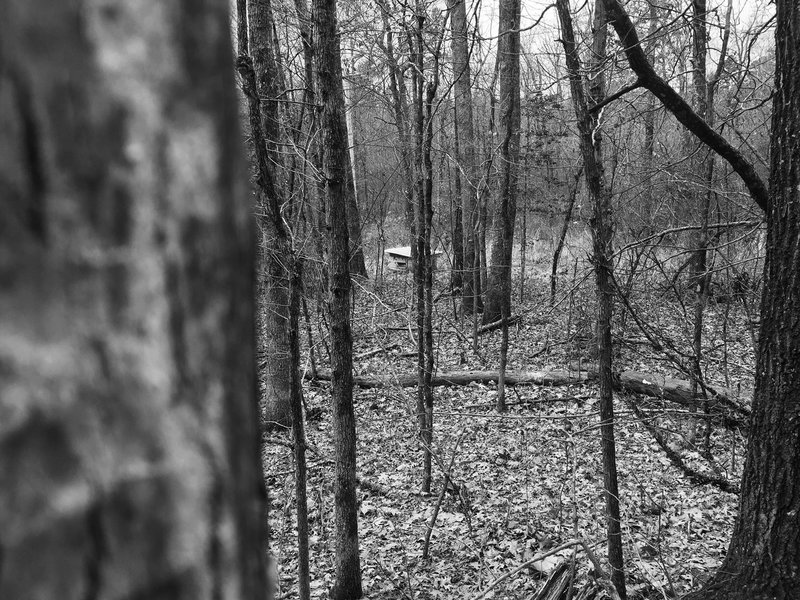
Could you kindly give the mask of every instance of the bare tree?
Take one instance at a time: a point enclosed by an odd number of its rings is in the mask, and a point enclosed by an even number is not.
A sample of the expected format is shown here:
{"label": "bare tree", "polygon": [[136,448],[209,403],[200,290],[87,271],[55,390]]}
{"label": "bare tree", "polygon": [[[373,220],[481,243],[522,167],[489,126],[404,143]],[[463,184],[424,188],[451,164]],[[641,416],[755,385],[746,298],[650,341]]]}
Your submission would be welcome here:
{"label": "bare tree", "polygon": [[358,533],[358,511],[356,495],[356,435],[353,402],[352,340],[350,321],[350,251],[348,225],[348,140],[344,116],[344,100],[341,61],[336,13],[336,0],[313,0],[316,74],[318,99],[321,105],[322,162],[329,235],[329,305],[331,321],[331,358],[334,444],[336,455],[335,500],[336,538],[336,582],[332,592],[333,600],[348,600],[362,597]]}
{"label": "bare tree", "polygon": [[[262,237],[260,248],[266,273],[259,273],[259,279],[265,283],[266,295],[258,299],[267,323],[265,344],[270,352],[266,362],[271,368],[265,383],[269,393],[266,404],[268,415],[273,416],[277,407],[289,406],[295,451],[298,540],[298,587],[301,600],[310,598],[306,468],[302,381],[300,374],[300,345],[298,332],[302,283],[300,278],[301,262],[293,243],[293,235],[289,224],[300,207],[281,192],[282,186],[268,184],[284,179],[285,165],[278,149],[281,136],[281,114],[278,101],[283,87],[280,82],[279,65],[275,55],[274,22],[270,0],[237,0],[239,67],[250,116],[250,134],[259,208],[258,222]],[[281,383],[276,391],[275,381]],[[250,54],[254,59],[250,67]]]}
{"label": "bare tree", "polygon": [[477,200],[476,146],[474,130],[471,72],[469,59],[470,57],[465,0],[448,0],[447,7],[450,12],[450,18],[452,37],[451,45],[454,85],[455,120],[457,152],[461,174],[460,178],[463,230],[464,239],[463,248],[462,306],[464,314],[472,314],[476,305],[481,308],[480,290],[479,257],[477,253],[477,239],[480,215]]}
{"label": "bare tree", "polygon": [[500,358],[500,376],[497,405],[498,410],[505,411],[504,377],[508,351],[508,320],[511,310],[511,282],[513,247],[517,202],[521,120],[520,99],[520,0],[501,0],[499,8],[499,35],[497,55],[499,78],[499,108],[500,118],[499,131],[501,136],[499,189],[495,220],[495,229],[490,272],[485,294],[486,298],[483,316],[484,323],[490,323],[502,318],[502,338]]}
{"label": "bare tree", "polygon": [[626,598],[614,432],[612,364],[613,257],[612,238],[613,232],[611,192],[605,179],[602,149],[602,125],[596,114],[590,113],[589,106],[599,104],[606,96],[604,68],[607,42],[607,29],[606,12],[602,0],[596,0],[594,14],[588,92],[584,90],[580,60],[574,34],[568,0],[556,0],[573,104],[575,109],[583,158],[586,186],[593,207],[592,220],[593,255],[598,309],[597,322],[601,432],[608,539],[608,557],[612,570],[612,581],[622,600]]}

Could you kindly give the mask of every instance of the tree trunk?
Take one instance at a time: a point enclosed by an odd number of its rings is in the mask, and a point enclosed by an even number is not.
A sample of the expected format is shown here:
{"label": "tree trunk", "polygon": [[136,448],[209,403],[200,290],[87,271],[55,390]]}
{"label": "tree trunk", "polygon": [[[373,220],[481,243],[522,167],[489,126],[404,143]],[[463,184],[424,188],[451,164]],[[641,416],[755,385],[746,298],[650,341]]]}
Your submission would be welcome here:
{"label": "tree trunk", "polygon": [[423,474],[421,488],[422,493],[430,493],[432,474],[433,411],[433,393],[431,383],[434,363],[432,323],[433,295],[432,263],[430,243],[433,211],[432,204],[433,179],[431,154],[433,139],[433,102],[438,86],[438,68],[439,48],[434,53],[431,80],[426,82],[426,73],[424,69],[424,26],[426,19],[425,6],[418,0],[415,6],[414,52],[413,57],[415,68],[412,75],[413,89],[415,152],[416,257],[414,264],[414,276],[417,304],[417,357],[418,361],[417,416],[423,448]]}
{"label": "tree trunk", "polygon": [[335,518],[337,527],[335,568],[337,580],[331,593],[333,600],[348,600],[362,597],[359,551],[356,488],[356,436],[353,403],[352,341],[350,322],[350,301],[351,285],[349,269],[350,250],[348,229],[347,138],[344,116],[344,98],[335,0],[313,0],[316,48],[315,60],[318,83],[317,88],[322,108],[321,125],[326,206],[328,219],[330,264],[329,269],[329,301],[331,324],[331,362],[333,377],[332,391],[334,444],[336,453],[335,502]]}
{"label": "tree trunk", "polygon": [[[452,175],[448,180],[453,182],[453,187],[451,195],[452,237],[453,264],[451,271],[451,289],[454,296],[463,296],[464,256],[464,230],[463,226],[462,181],[459,165],[453,166],[451,162],[448,171]],[[455,157],[459,157],[459,137],[457,125],[455,103],[453,107],[453,149]],[[454,300],[454,311],[456,310]]]}
{"label": "tree trunk", "polygon": [[293,366],[291,373],[292,382],[291,393],[292,423],[295,465],[295,481],[298,551],[298,597],[302,600],[310,600],[309,538],[308,525],[306,443],[304,427],[302,376],[298,367],[301,359],[300,350],[300,334],[299,327],[302,286],[301,264],[295,254],[287,256],[290,273],[289,344],[291,362]]}
{"label": "tree trunk", "polygon": [[[348,91],[352,93],[351,90],[345,90],[345,105],[343,113],[344,127],[348,134],[348,146],[349,150],[347,154],[348,167],[347,172],[347,203],[348,231],[350,242],[350,261],[349,268],[351,274],[366,278],[368,276],[366,268],[362,240],[360,211],[358,197],[358,181],[356,176],[357,160],[356,153],[361,150],[357,146],[354,124],[355,120],[350,112],[355,110],[352,100],[348,111],[347,105]],[[344,88],[346,81],[343,77],[342,82]]]}
{"label": "tree trunk", "polygon": [[704,588],[691,596],[696,600],[760,600],[795,597],[800,585],[800,545],[797,533],[800,529],[800,404],[795,400],[800,386],[800,371],[795,367],[800,357],[800,282],[796,275],[800,266],[800,153],[800,5],[790,0],[777,0],[776,5],[776,69],[773,108],[769,191],[758,177],[753,167],[718,134],[686,111],[685,102],[663,88],[649,63],[637,50],[638,38],[629,17],[617,0],[604,0],[620,37],[626,40],[626,53],[632,68],[650,82],[650,87],[670,110],[693,132],[729,162],[745,181],[754,200],[767,213],[767,244],[753,407],[741,491],[739,512],[729,550],[720,569]]}
{"label": "tree trunk", "polygon": [[[707,299],[707,284],[708,230],[711,197],[709,183],[704,180],[710,153],[701,143],[690,138],[687,148],[692,157],[688,179],[692,188],[690,193],[693,207],[699,208],[701,226],[696,235],[694,256],[690,277],[690,286],[694,294],[694,318],[692,339],[693,355],[693,366],[691,378],[694,391],[700,385],[702,390],[702,339],[704,311]],[[708,122],[706,62],[707,47],[706,0],[692,0],[692,35],[693,39],[692,72],[693,91],[694,95],[693,108],[699,116]],[[689,419],[686,439],[689,444],[694,445],[696,438],[697,420],[694,416]]]}
{"label": "tree trunk", "polygon": [[551,269],[550,284],[550,302],[551,306],[555,305],[555,297],[556,293],[558,265],[572,217],[573,210],[577,195],[580,179],[583,173],[583,165],[581,164],[575,174],[572,186],[569,187],[568,205],[564,215],[564,219],[554,251]]}
{"label": "tree trunk", "polygon": [[[389,85],[392,101],[392,108],[395,119],[395,124],[398,134],[400,161],[403,173],[404,213],[410,241],[415,239],[415,214],[413,200],[413,165],[411,135],[409,120],[407,94],[403,72],[400,68],[395,54],[394,41],[394,34],[390,22],[390,10],[385,0],[376,0],[380,10],[385,36],[382,48],[387,59],[389,70]],[[412,252],[416,252],[415,244],[412,244]]]}
{"label": "tree trunk", "polygon": [[473,124],[472,88],[465,0],[447,0],[447,7],[450,12],[452,39],[451,45],[454,79],[453,83],[458,152],[457,156],[462,175],[461,182],[461,195],[464,242],[463,249],[462,307],[464,314],[472,314],[476,303],[480,308],[479,289],[479,257],[477,253],[477,238],[480,217],[477,199],[477,188],[475,138]]}
{"label": "tree trunk", "polygon": [[520,2],[516,0],[501,0],[499,10],[499,31],[498,50],[500,133],[503,137],[500,149],[500,168],[499,195],[494,223],[494,235],[489,276],[485,292],[485,303],[482,322],[490,323],[510,314],[513,246],[517,199],[518,167],[520,148],[520,25]]}
{"label": "tree trunk", "polygon": [[606,55],[607,35],[606,13],[602,0],[595,2],[588,97],[583,88],[580,60],[575,42],[568,1],[558,0],[557,6],[561,23],[562,36],[573,101],[577,119],[584,164],[587,190],[593,205],[592,227],[593,249],[598,308],[597,320],[601,433],[601,448],[603,457],[608,539],[608,559],[612,570],[611,578],[622,600],[626,598],[625,578],[623,558],[614,432],[612,353],[612,330],[613,286],[611,281],[613,266],[611,193],[605,182],[601,140],[601,123],[588,112],[589,101],[595,106],[604,99],[606,91],[603,64]]}
{"label": "tree trunk", "polygon": [[[260,349],[265,355],[263,379],[265,385],[261,403],[262,420],[267,427],[288,427],[291,423],[291,368],[289,346],[289,279],[284,259],[289,250],[289,240],[280,212],[283,203],[280,166],[284,163],[277,148],[280,132],[278,98],[280,94],[274,48],[271,7],[269,0],[237,0],[238,14],[237,26],[238,50],[240,57],[252,56],[255,96],[248,98],[249,115],[251,128],[252,152],[254,157],[258,202],[260,206],[258,223],[260,235],[259,248],[257,301],[260,325],[257,338]],[[260,171],[267,171],[273,185],[266,186],[267,176]]]}
{"label": "tree trunk", "polygon": [[252,207],[248,198],[231,59],[228,2],[99,5],[87,2],[52,3],[27,1],[3,2],[1,89],[24,87],[32,105],[13,105],[11,93],[0,98],[0,120],[18,114],[25,128],[0,127],[0,145],[12,160],[0,162],[0,406],[0,529],[2,536],[0,598],[84,598],[259,599],[265,596],[265,502],[259,454],[255,370]]}
{"label": "tree trunk", "polygon": [[775,598],[795,598],[800,587],[800,537],[800,405],[797,401],[797,391],[800,387],[800,371],[796,367],[800,358],[800,282],[797,276],[800,265],[800,138],[800,5],[793,1],[779,0],[777,4],[775,97],[773,103],[769,208],[767,212],[767,248],[752,418],[741,491],[739,513],[726,559],[713,579],[694,598],[706,600],[763,600]]}
{"label": "tree trunk", "polygon": [[[312,173],[318,174],[322,170],[320,149],[317,137],[319,126],[317,115],[314,109],[316,105],[315,82],[313,60],[312,21],[309,14],[306,0],[294,0],[303,54],[303,83],[304,87],[303,100],[303,120],[301,124],[305,129],[306,140],[303,146],[305,150],[303,165],[303,175],[306,174],[307,165],[310,165]],[[317,176],[310,177],[312,190],[303,194],[303,200],[306,211],[306,220],[310,228],[313,241],[312,247],[318,260],[310,261],[303,270],[308,277],[309,266],[313,265],[314,277],[325,281],[326,277],[323,260],[326,241],[323,232],[325,228],[324,186]],[[309,178],[305,177],[304,185],[308,185]]]}

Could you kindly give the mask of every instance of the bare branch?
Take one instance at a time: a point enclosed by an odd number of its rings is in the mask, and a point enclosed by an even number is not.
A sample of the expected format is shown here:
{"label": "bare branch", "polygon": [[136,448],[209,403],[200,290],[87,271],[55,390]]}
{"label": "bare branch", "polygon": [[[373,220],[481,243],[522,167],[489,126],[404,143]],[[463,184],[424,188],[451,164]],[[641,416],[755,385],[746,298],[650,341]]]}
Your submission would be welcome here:
{"label": "bare branch", "polygon": [[631,68],[638,77],[643,87],[651,91],[674,116],[701,141],[707,145],[728,162],[745,183],[753,199],[765,212],[768,207],[769,199],[767,187],[756,171],[752,163],[701,118],[680,95],[671,88],[668,83],[655,72],[644,52],[634,26],[628,14],[618,0],[603,0],[611,23],[618,35]]}

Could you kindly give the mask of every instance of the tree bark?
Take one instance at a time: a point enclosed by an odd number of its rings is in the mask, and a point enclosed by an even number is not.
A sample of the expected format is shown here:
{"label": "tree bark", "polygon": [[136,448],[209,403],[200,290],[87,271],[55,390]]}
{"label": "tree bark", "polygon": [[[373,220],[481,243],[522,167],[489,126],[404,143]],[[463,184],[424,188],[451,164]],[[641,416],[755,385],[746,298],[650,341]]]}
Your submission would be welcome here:
{"label": "tree bark", "polygon": [[424,50],[424,31],[426,19],[426,9],[418,0],[415,6],[414,50],[413,59],[415,66],[412,77],[413,90],[415,157],[416,257],[414,264],[414,276],[417,305],[417,417],[423,449],[423,474],[421,488],[422,493],[430,493],[432,474],[433,411],[433,392],[430,383],[434,367],[432,317],[433,303],[433,285],[431,248],[433,172],[431,155],[433,140],[433,103],[438,87],[438,70],[439,48],[434,51],[432,72],[428,76],[425,71]]}
{"label": "tree bark", "polygon": [[481,308],[479,274],[479,258],[477,254],[477,238],[480,219],[476,185],[477,173],[473,112],[472,89],[465,0],[447,0],[447,7],[450,12],[451,31],[452,35],[451,46],[454,80],[453,84],[459,165],[461,169],[461,195],[464,242],[463,246],[462,309],[465,314],[472,314],[476,303]]}
{"label": "tree bark", "polygon": [[[255,368],[252,206],[248,198],[231,59],[228,2],[217,1],[195,6],[179,2],[97,4],[89,2],[54,3],[27,0],[2,2],[0,88],[18,85],[5,75],[15,70],[30,92],[32,128],[0,128],[0,144],[13,160],[0,162],[0,415],[0,598],[115,599],[261,599],[267,592],[265,565],[265,500],[260,463]],[[19,208],[38,206],[37,218],[20,217]]]}
{"label": "tree bark", "polygon": [[499,194],[494,225],[494,237],[491,256],[491,265],[485,295],[483,323],[490,323],[510,314],[511,310],[511,283],[513,246],[518,186],[518,166],[520,151],[520,24],[520,2],[516,0],[501,0],[499,10],[499,30],[498,49],[500,133],[503,137],[500,149],[500,169]]}
{"label": "tree bark", "polygon": [[[291,369],[289,339],[289,274],[286,268],[286,259],[290,251],[290,242],[281,211],[284,201],[281,184],[283,159],[277,147],[280,139],[279,104],[280,88],[274,48],[271,0],[237,0],[239,18],[237,24],[238,49],[240,58],[251,58],[255,93],[247,96],[252,145],[256,174],[257,200],[260,208],[258,222],[260,236],[259,247],[257,302],[259,315],[258,342],[267,359],[261,363],[265,368],[263,379],[265,385],[261,403],[262,420],[267,427],[287,427],[291,425]],[[241,77],[246,78],[251,75],[240,66]]]}
{"label": "tree bark", "polygon": [[800,371],[796,367],[800,354],[800,283],[797,274],[800,264],[800,96],[800,5],[793,1],[779,0],[777,4],[776,31],[776,68],[771,147],[770,191],[767,215],[767,248],[753,409],[741,490],[739,513],[729,550],[722,566],[706,587],[692,597],[705,600],[759,600],[796,597],[800,584],[800,536],[800,405],[797,401],[797,391],[800,387]]}
{"label": "tree bark", "polygon": [[335,496],[336,546],[335,568],[337,580],[331,593],[333,600],[349,600],[362,597],[358,533],[358,511],[356,495],[356,435],[353,405],[352,340],[350,321],[350,301],[351,285],[349,269],[350,252],[347,209],[347,179],[348,161],[347,134],[345,125],[341,62],[336,14],[336,0],[313,0],[316,49],[315,58],[319,100],[322,108],[321,125],[323,156],[323,172],[329,235],[329,304],[331,323],[331,346],[333,429],[336,458]]}
{"label": "tree bark", "polygon": [[289,340],[290,359],[293,366],[291,373],[291,401],[295,467],[295,485],[298,547],[298,596],[300,600],[309,600],[311,596],[310,587],[309,527],[308,521],[306,443],[304,424],[302,378],[298,367],[301,359],[300,350],[300,335],[299,326],[302,291],[301,264],[294,254],[287,257],[290,271]]}

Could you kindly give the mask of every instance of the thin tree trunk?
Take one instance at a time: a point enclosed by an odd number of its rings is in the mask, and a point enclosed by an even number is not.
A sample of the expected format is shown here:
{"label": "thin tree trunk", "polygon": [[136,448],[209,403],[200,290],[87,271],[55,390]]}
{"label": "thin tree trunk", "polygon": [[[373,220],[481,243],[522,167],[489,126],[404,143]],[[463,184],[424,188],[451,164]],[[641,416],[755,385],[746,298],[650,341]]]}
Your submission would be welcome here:
{"label": "thin tree trunk", "polygon": [[[288,427],[291,423],[291,369],[289,343],[289,276],[285,267],[286,256],[290,251],[289,236],[280,212],[284,200],[280,183],[283,160],[277,148],[280,132],[278,97],[280,93],[277,65],[275,60],[270,0],[237,0],[238,11],[237,32],[240,57],[252,56],[253,71],[256,97],[248,97],[252,150],[255,160],[257,195],[261,209],[258,222],[260,234],[259,295],[259,318],[263,321],[258,340],[266,355],[264,379],[265,391],[261,402],[263,419],[267,427]],[[269,178],[273,183],[269,186],[265,183]]]}
{"label": "thin tree trunk", "polygon": [[[255,359],[254,235],[231,58],[228,3],[126,3],[109,12],[91,4],[67,2],[33,6],[28,2],[7,0],[0,20],[2,109],[27,122],[23,128],[0,128],[0,142],[7,160],[0,161],[0,256],[14,258],[0,265],[0,389],[0,529],[2,534],[0,598],[156,598],[256,600],[268,595],[265,567],[265,502],[259,446]],[[29,95],[34,106],[13,106],[13,98]]]}
{"label": "thin tree trunk", "polygon": [[[706,183],[705,178],[709,151],[701,147],[693,147],[700,143],[690,139],[686,147],[692,147],[694,158],[691,162],[692,173],[689,180],[694,179],[692,194],[693,205],[700,207],[701,228],[696,235],[695,242],[696,246],[690,281],[694,294],[694,319],[692,340],[693,354],[693,366],[691,379],[694,392],[702,378],[702,344],[703,318],[707,295],[706,284],[708,229],[711,196],[704,190]],[[693,37],[692,76],[694,99],[693,107],[698,116],[707,121],[708,106],[707,101],[706,52],[707,22],[706,0],[692,0],[692,33]],[[693,414],[688,421],[687,441],[693,445],[696,439],[697,419]]]}
{"label": "thin tree trunk", "polygon": [[479,228],[480,214],[477,198],[477,171],[473,113],[472,88],[465,0],[447,0],[447,8],[450,12],[450,18],[452,38],[451,46],[454,79],[453,83],[458,151],[457,155],[463,176],[461,182],[461,195],[464,242],[463,241],[463,299],[462,306],[464,314],[472,314],[476,305],[480,307],[479,258],[477,247],[477,236]]}
{"label": "thin tree trunk", "polygon": [[560,258],[565,242],[572,216],[573,210],[577,195],[579,183],[581,177],[583,173],[583,164],[581,164],[575,174],[573,182],[569,189],[568,203],[557,242],[554,250],[551,269],[550,284],[550,301],[551,305],[555,305],[555,300],[557,281],[557,271]]}
{"label": "thin tree trunk", "polygon": [[329,234],[329,300],[331,323],[331,348],[333,419],[333,433],[336,458],[336,475],[334,484],[336,533],[335,582],[331,595],[334,600],[349,600],[362,597],[358,533],[356,486],[356,435],[353,402],[352,339],[350,320],[350,305],[351,285],[349,269],[350,252],[347,211],[349,205],[347,181],[348,162],[347,137],[344,116],[344,96],[342,86],[341,58],[336,17],[336,0],[313,0],[315,33],[315,60],[319,99],[322,105],[321,126],[326,204]]}
{"label": "thin tree trunk", "polygon": [[[453,185],[450,195],[450,200],[452,220],[452,240],[453,266],[451,272],[451,288],[453,296],[463,296],[464,258],[464,231],[463,224],[462,183],[459,165],[456,160],[456,165],[449,164],[448,172],[452,174],[447,181],[452,181]],[[459,135],[454,102],[453,107],[453,156],[459,157]]]}
{"label": "thin tree trunk", "polygon": [[368,277],[365,262],[362,239],[359,200],[358,180],[356,174],[357,162],[357,152],[361,149],[357,146],[355,124],[356,120],[352,114],[355,109],[351,99],[348,109],[348,97],[352,95],[351,85],[344,76],[342,80],[344,92],[345,106],[343,116],[345,120],[344,126],[348,134],[348,146],[349,150],[347,154],[348,168],[347,174],[348,200],[347,212],[350,243],[350,273],[364,278]]}
{"label": "thin tree trunk", "polygon": [[[305,157],[311,166],[313,185],[310,195],[310,201],[306,204],[308,216],[307,220],[310,225],[313,239],[313,248],[321,266],[327,242],[323,234],[326,222],[324,200],[324,185],[316,175],[322,171],[322,156],[317,139],[317,134],[319,127],[317,112],[314,108],[316,103],[312,32],[313,24],[309,14],[306,0],[294,0],[303,54],[304,90],[303,94],[306,142],[304,146]],[[327,279],[323,265],[315,274],[321,272],[323,281]],[[307,267],[304,272],[309,273]]]}
{"label": "thin tree trunk", "polygon": [[490,323],[510,314],[513,247],[518,187],[518,171],[519,167],[521,114],[520,107],[520,2],[516,0],[501,0],[499,9],[500,33],[498,42],[499,102],[500,123],[498,128],[501,135],[499,195],[494,222],[495,233],[492,247],[491,264],[485,295],[483,322]]}
{"label": "thin tree trunk", "polygon": [[613,308],[612,263],[612,220],[611,195],[604,179],[600,122],[588,112],[589,100],[595,106],[605,98],[605,79],[602,66],[606,56],[607,34],[606,12],[602,0],[596,1],[589,72],[591,76],[587,99],[581,78],[580,62],[567,0],[558,0],[557,4],[573,101],[577,118],[588,193],[593,205],[592,229],[593,239],[593,260],[595,267],[598,309],[598,344],[601,445],[603,460],[608,539],[608,558],[612,571],[612,580],[622,600],[626,598],[625,576],[623,558],[614,433],[612,349],[612,312]]}
{"label": "thin tree trunk", "polygon": [[433,296],[432,291],[432,265],[430,241],[433,211],[432,204],[433,179],[431,154],[433,138],[433,102],[438,86],[438,67],[439,47],[435,50],[433,67],[431,75],[432,81],[425,83],[423,30],[426,19],[425,8],[419,0],[415,6],[416,26],[414,32],[414,59],[415,67],[412,77],[413,82],[415,147],[417,255],[414,268],[417,303],[418,380],[417,399],[417,415],[423,449],[423,474],[421,488],[422,493],[429,493],[432,479],[433,395],[431,381],[434,365],[432,323]]}
{"label": "thin tree trunk", "polygon": [[[306,479],[307,475],[306,456],[306,444],[304,426],[302,380],[299,368],[293,368],[291,375],[292,379],[291,394],[292,420],[295,466],[295,484],[298,546],[298,595],[301,600],[310,600],[309,546],[308,515]],[[301,264],[295,255],[291,255],[288,267],[290,271],[289,339],[290,356],[292,365],[299,366],[301,360],[299,322],[302,291]]]}
{"label": "thin tree trunk", "polygon": [[[415,215],[413,193],[413,156],[409,118],[407,93],[404,76],[398,64],[394,46],[394,33],[390,24],[390,10],[385,0],[375,0],[380,10],[385,36],[385,42],[380,42],[388,63],[389,71],[389,85],[399,144],[400,162],[403,174],[404,214],[410,241],[416,239],[415,226]],[[415,257],[416,245],[412,244],[412,261]]]}

